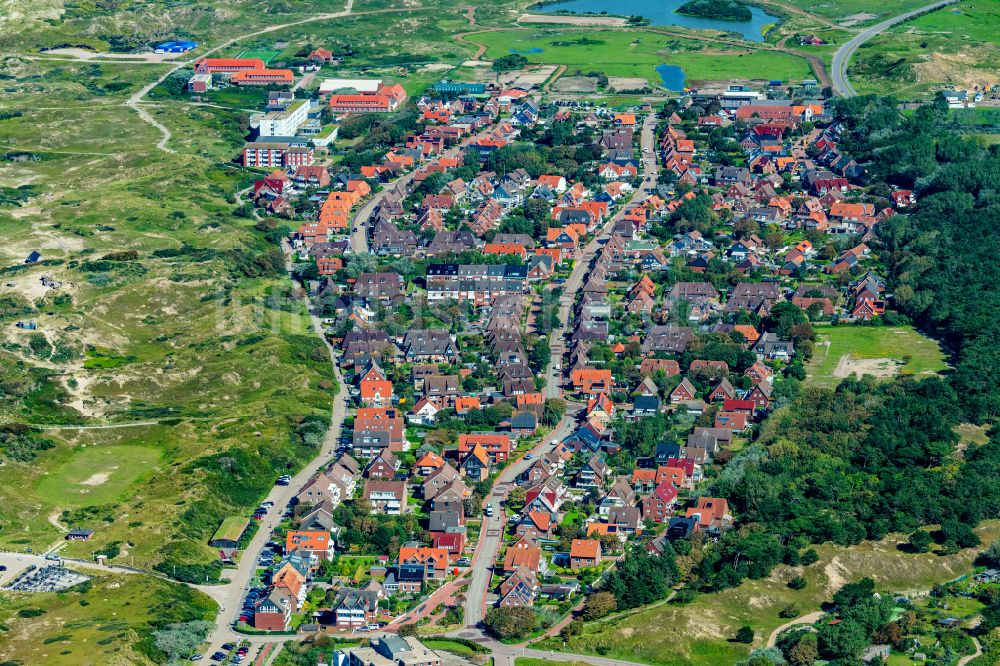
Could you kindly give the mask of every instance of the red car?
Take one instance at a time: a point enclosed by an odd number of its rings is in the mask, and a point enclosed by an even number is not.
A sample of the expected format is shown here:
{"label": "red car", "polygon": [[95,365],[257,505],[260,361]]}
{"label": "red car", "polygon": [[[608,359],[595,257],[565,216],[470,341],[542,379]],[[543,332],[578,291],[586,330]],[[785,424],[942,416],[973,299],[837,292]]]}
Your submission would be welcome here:
{"label": "red car", "polygon": [[249,620],[248,616],[244,615],[240,615],[242,616],[239,616],[239,622],[243,622],[244,623],[248,622]]}

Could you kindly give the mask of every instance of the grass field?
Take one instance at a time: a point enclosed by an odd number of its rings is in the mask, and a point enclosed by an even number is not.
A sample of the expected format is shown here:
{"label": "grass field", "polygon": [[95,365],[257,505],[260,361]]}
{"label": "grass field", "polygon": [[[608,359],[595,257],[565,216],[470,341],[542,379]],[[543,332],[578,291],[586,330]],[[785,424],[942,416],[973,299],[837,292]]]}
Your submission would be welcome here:
{"label": "grass field", "polygon": [[280,51],[267,49],[253,49],[251,50],[242,51],[236,56],[240,58],[258,58],[264,61],[265,65],[269,63],[282,53]]}
{"label": "grass field", "polygon": [[162,452],[156,448],[133,445],[82,448],[73,452],[70,459],[43,477],[36,490],[37,495],[44,500],[67,508],[80,506],[104,504],[115,502],[142,476],[153,471],[161,458]]}
{"label": "grass field", "polygon": [[[753,647],[764,645],[771,631],[787,621],[778,616],[778,611],[793,603],[802,614],[817,610],[842,584],[868,576],[874,578],[880,590],[903,593],[925,591],[935,584],[951,580],[970,570],[977,551],[972,548],[950,556],[908,554],[898,549],[897,545],[905,541],[905,536],[895,536],[879,542],[867,542],[847,548],[828,544],[817,547],[820,561],[807,567],[778,566],[769,578],[746,582],[737,589],[702,595],[686,605],[666,604],[586,624],[583,633],[564,644],[560,638],[534,645],[539,648],[598,654],[606,658],[618,658],[668,666],[711,666],[715,664],[731,664],[746,656]],[[1000,521],[990,521],[976,529],[985,545],[1000,537]],[[739,627],[749,623],[756,633],[755,643],[748,646],[730,641]],[[808,581],[806,589],[795,591],[787,587],[787,581],[799,574]]]}
{"label": "grass field", "polygon": [[838,326],[817,328],[817,341],[813,357],[807,366],[808,382],[819,386],[832,388],[853,372],[874,374],[878,376],[890,376],[894,374],[925,376],[941,371],[947,367],[945,357],[938,344],[910,327],[872,327]]}
{"label": "grass field", "polygon": [[662,83],[654,68],[661,64],[673,64],[683,67],[688,81],[743,79],[792,79],[812,76],[810,68],[805,60],[787,54],[719,45],[661,35],[651,31],[581,30],[562,28],[534,28],[527,30],[500,31],[478,34],[471,38],[488,46],[486,57],[495,58],[508,54],[511,49],[518,49],[532,63],[566,65],[571,72],[578,68],[585,72],[599,70],[610,76],[644,78],[656,84]]}
{"label": "grass field", "polygon": [[[5,594],[0,609],[0,660],[4,663],[30,665],[55,664],[63,666],[92,666],[96,664],[154,664],[149,648],[152,642],[150,635],[154,628],[176,622],[214,619],[216,604],[207,596],[190,588],[148,576],[95,573],[87,571],[94,578],[89,582],[63,593]],[[45,613],[31,618],[31,609],[41,609]]]}

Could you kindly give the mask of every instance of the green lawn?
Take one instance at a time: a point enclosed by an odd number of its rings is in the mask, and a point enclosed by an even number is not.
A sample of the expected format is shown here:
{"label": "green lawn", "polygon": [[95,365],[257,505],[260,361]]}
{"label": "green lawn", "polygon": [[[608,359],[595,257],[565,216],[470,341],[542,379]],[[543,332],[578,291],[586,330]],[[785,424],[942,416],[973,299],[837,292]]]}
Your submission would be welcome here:
{"label": "green lawn", "polygon": [[[708,80],[749,79],[799,79],[812,76],[808,63],[804,60],[787,54],[710,44],[708,51],[705,44],[695,39],[681,39],[644,30],[578,30],[563,28],[532,28],[527,30],[499,31],[474,35],[471,39],[489,46],[485,57],[495,58],[508,54],[511,49],[518,49],[530,62],[568,66],[570,73],[578,68],[585,72],[599,70],[610,76],[625,77],[641,77],[659,85],[660,79],[654,68],[661,64],[673,64],[683,67],[688,82]],[[543,49],[538,53],[524,52],[532,49]]]}
{"label": "green lawn", "polygon": [[250,49],[252,50],[241,51],[237,57],[244,58],[258,58],[264,61],[265,65],[269,63],[282,53],[279,51],[268,49]]}
{"label": "green lawn", "polygon": [[[699,596],[686,605],[666,604],[617,615],[602,621],[587,623],[582,633],[565,643],[558,637],[535,645],[540,649],[554,649],[668,666],[710,666],[735,663],[746,656],[752,648],[764,645],[771,631],[787,621],[778,616],[779,611],[793,603],[802,615],[817,610],[842,584],[868,576],[874,578],[879,589],[900,593],[924,591],[936,584],[949,581],[971,570],[978,550],[969,549],[950,556],[905,553],[897,548],[907,537],[895,535],[884,540],[845,547],[826,544],[815,547],[821,559],[808,567],[778,566],[767,579],[744,582],[739,588]],[[1000,536],[1000,521],[988,521],[976,529],[985,545]],[[740,626],[751,625],[757,636],[750,646],[729,641]],[[808,581],[807,588],[797,591],[787,587],[787,581],[799,574]]]}
{"label": "green lawn", "polygon": [[925,376],[939,372],[947,367],[945,357],[937,342],[925,336],[908,326],[895,327],[836,326],[817,328],[817,340],[813,357],[807,367],[808,381],[815,385],[832,388],[853,371],[864,372],[886,376],[897,374]]}
{"label": "green lawn", "polygon": [[38,497],[65,508],[93,504],[104,504],[118,500],[142,475],[152,472],[161,458],[163,452],[158,448],[133,445],[93,447],[77,449],[67,461],[42,478],[36,490]]}
{"label": "green lawn", "polygon": [[463,657],[469,657],[489,651],[483,647],[477,650],[463,643],[452,640],[440,638],[421,638],[421,642],[429,648],[436,650],[442,650]]}
{"label": "green lawn", "polygon": [[901,33],[913,30],[939,35],[947,35],[955,39],[967,42],[986,42],[1000,46],[1000,0],[967,0],[960,3],[948,6],[940,10],[924,14],[894,28],[892,32]]}

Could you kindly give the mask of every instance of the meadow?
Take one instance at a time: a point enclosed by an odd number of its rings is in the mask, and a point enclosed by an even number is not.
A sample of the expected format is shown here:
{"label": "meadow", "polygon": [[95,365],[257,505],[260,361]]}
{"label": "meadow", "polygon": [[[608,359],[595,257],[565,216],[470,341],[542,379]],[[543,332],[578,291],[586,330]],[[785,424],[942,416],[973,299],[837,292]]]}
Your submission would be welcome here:
{"label": "meadow", "polygon": [[[861,369],[868,367],[875,373],[911,375],[919,377],[936,373],[947,368],[945,356],[937,342],[908,327],[831,326],[817,328],[817,340],[813,357],[807,365],[808,383],[827,388],[835,388],[853,367]],[[865,360],[878,361],[877,365],[858,363]]]}
{"label": "meadow", "polygon": [[655,84],[661,83],[655,67],[663,63],[679,65],[684,69],[688,82],[737,79],[799,79],[811,76],[811,69],[806,61],[789,54],[705,43],[696,39],[683,39],[644,30],[617,31],[613,30],[576,30],[561,28],[532,28],[524,30],[504,30],[478,34],[470,38],[489,47],[485,57],[494,58],[506,55],[512,49],[518,50],[532,63],[567,65],[570,72],[579,69],[585,72],[602,71],[609,76],[644,78]]}
{"label": "meadow", "polygon": [[[978,551],[970,548],[954,555],[904,553],[897,546],[905,541],[905,536],[895,535],[883,540],[845,547],[826,544],[816,547],[820,560],[807,567],[778,566],[767,579],[745,581],[740,587],[722,592],[698,595],[693,601],[683,604],[667,603],[618,614],[585,625],[582,633],[566,642],[558,637],[533,645],[538,648],[597,654],[605,658],[617,658],[666,666],[694,666],[735,663],[746,656],[752,648],[765,645],[769,634],[787,621],[777,614],[791,604],[803,615],[815,611],[844,583],[871,576],[880,590],[911,594],[925,591],[934,585],[954,579],[970,569]],[[985,545],[1000,537],[1000,521],[989,521],[976,529]],[[751,625],[757,636],[750,646],[730,640],[742,625]],[[794,576],[802,576],[808,583],[803,590],[792,590],[787,584]]]}
{"label": "meadow", "polygon": [[[159,66],[21,61],[4,82],[4,110],[16,100],[21,115],[0,120],[0,179],[15,185],[32,183],[34,195],[21,205],[0,207],[0,233],[10,241],[0,248],[0,266],[12,267],[0,295],[18,305],[0,324],[0,377],[4,384],[0,415],[5,422],[45,425],[149,422],[153,425],[101,430],[37,430],[25,438],[36,443],[30,452],[0,452],[0,548],[45,548],[62,537],[56,524],[95,528],[95,538],[85,545],[70,544],[66,552],[84,557],[115,544],[139,566],[196,565],[215,573],[215,553],[205,543],[223,516],[253,508],[282,471],[295,469],[312,456],[328,415],[335,385],[322,343],[316,338],[301,301],[291,293],[272,242],[254,229],[253,221],[235,216],[233,194],[251,183],[255,175],[229,163],[242,139],[239,114],[182,104],[150,106],[150,111],[175,132],[171,155],[153,148],[160,134],[121,102],[163,68]],[[18,307],[39,323],[32,334],[13,326]],[[44,261],[31,267],[18,266],[32,249],[41,251]],[[118,450],[124,463],[106,466],[101,452]],[[63,282],[57,291],[38,286],[43,275]]]}
{"label": "meadow", "polygon": [[42,478],[35,491],[38,497],[53,504],[71,507],[112,503],[121,499],[125,492],[144,475],[154,471],[162,455],[161,451],[153,447],[135,445],[99,446],[75,449],[67,460]]}

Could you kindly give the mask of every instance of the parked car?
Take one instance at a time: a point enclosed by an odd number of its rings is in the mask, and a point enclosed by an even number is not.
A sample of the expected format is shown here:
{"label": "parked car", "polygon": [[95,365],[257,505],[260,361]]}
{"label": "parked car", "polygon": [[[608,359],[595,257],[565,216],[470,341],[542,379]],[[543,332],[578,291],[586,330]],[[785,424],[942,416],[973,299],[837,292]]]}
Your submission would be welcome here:
{"label": "parked car", "polygon": [[219,662],[223,661],[226,657],[225,652],[217,651],[211,656],[211,660]]}

